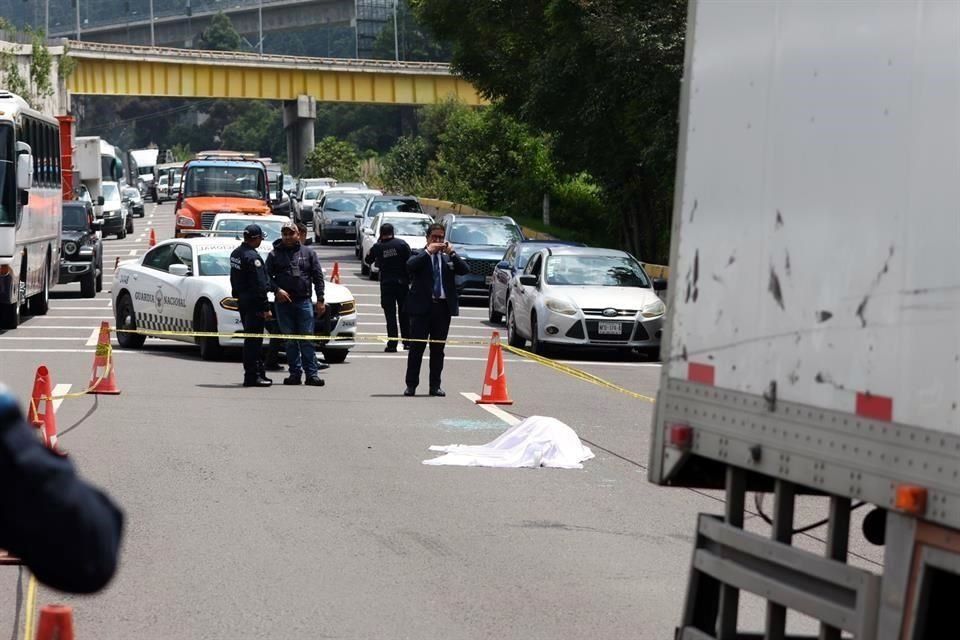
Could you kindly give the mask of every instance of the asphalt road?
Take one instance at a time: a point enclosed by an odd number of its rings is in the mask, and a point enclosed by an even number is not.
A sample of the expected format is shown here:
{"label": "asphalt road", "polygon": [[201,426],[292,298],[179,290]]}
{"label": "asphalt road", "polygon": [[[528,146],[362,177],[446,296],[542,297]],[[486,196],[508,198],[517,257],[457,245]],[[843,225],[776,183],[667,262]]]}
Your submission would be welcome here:
{"label": "asphalt road", "polygon": [[[646,482],[647,440],[654,406],[512,356],[505,359],[512,406],[491,413],[460,394],[480,392],[487,350],[483,345],[450,346],[444,376],[447,398],[402,398],[405,354],[383,354],[383,343],[365,342],[325,373],[326,387],[242,388],[238,352],[224,362],[202,363],[194,347],[149,338],[143,351],[114,350],[121,395],[67,399],[57,411],[62,444],[85,476],[105,488],[123,506],[128,520],[121,569],[112,584],[99,595],[79,598],[40,588],[39,603],[65,602],[74,606],[78,638],[569,638],[670,638],[681,615],[696,513],[723,511],[717,495],[654,487]],[[113,317],[108,294],[114,259],[143,254],[151,225],[162,239],[172,234],[172,205],[152,206],[127,240],[106,239],[106,290],[94,299],[79,298],[79,284],[57,287],[48,316],[27,319],[19,330],[0,334],[0,379],[27,399],[36,365],[47,364],[55,381],[82,390],[90,379],[96,328]],[[569,424],[598,455],[581,470],[506,470],[423,466],[430,444],[487,443],[505,430],[510,420],[531,415],[551,415]],[[360,276],[352,245],[316,247],[328,272],[336,260],[359,303],[361,335],[384,333],[376,284]],[[661,370],[657,363],[623,361],[601,353],[578,357],[572,364],[640,393],[655,396]],[[469,307],[453,322],[452,337],[481,340],[491,337],[485,307]],[[18,571],[6,567],[0,576],[0,637],[13,630]],[[760,621],[761,607],[745,598],[744,617]],[[866,567],[877,559],[864,550]],[[763,531],[759,517],[750,526]]]}

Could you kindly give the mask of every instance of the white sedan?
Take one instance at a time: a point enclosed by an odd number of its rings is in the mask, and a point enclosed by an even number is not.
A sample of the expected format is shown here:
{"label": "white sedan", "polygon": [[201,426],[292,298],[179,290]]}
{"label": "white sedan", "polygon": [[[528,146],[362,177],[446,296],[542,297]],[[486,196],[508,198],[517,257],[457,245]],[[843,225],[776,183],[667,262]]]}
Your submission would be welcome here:
{"label": "white sedan", "polygon": [[[243,331],[236,300],[231,296],[230,273],[230,254],[240,244],[235,238],[195,237],[166,240],[157,244],[140,259],[121,263],[116,273],[112,293],[120,346],[126,348],[142,348],[147,335],[124,332],[139,329],[156,331],[217,332],[221,337],[157,336],[198,344],[203,360],[214,360],[221,356],[224,347],[242,345],[242,339],[231,335]],[[322,351],[327,362],[336,364],[344,361],[355,342],[357,319],[355,298],[345,286],[327,282],[325,286],[326,313],[316,321],[316,335],[333,336],[330,340],[320,340]],[[260,246],[265,257],[270,245],[265,242]]]}
{"label": "white sedan", "polygon": [[423,213],[383,212],[376,215],[370,227],[363,229],[363,238],[361,242],[361,273],[373,280],[377,278],[378,270],[375,264],[368,266],[364,260],[378,239],[380,227],[386,223],[393,225],[395,237],[405,241],[413,251],[424,248],[426,244],[426,230],[434,221],[431,216]]}
{"label": "white sedan", "polygon": [[649,278],[638,261],[623,251],[585,247],[556,246],[544,248],[530,257],[524,270],[511,288],[507,304],[507,331],[509,345],[523,348],[529,339],[534,353],[543,354],[555,346],[589,348],[613,348],[631,352],[635,350],[653,356],[659,353],[662,323],[666,308],[655,292],[666,287],[666,282]]}
{"label": "white sedan", "polygon": [[262,247],[269,248],[275,241],[280,239],[283,224],[290,221],[289,217],[274,215],[250,215],[234,213],[218,213],[212,222],[210,231],[221,237],[230,237],[229,232],[235,233],[236,239],[241,239],[244,229],[251,224],[257,224],[264,233],[264,241]]}

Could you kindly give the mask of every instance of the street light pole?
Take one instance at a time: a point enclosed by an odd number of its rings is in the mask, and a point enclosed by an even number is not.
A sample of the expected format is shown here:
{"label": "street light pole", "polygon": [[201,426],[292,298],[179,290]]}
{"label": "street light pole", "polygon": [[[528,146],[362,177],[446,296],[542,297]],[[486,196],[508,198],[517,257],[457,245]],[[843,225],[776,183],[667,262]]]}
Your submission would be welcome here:
{"label": "street light pole", "polygon": [[76,0],[76,6],[75,4],[76,14],[76,26],[77,40],[80,41],[82,40],[81,36],[80,9],[80,0]]}
{"label": "street light pole", "polygon": [[259,53],[262,57],[263,53],[263,17],[262,13],[263,7],[263,0],[260,0],[258,6],[258,45]]}
{"label": "street light pole", "polygon": [[398,29],[398,19],[397,17],[399,0],[394,0],[393,14],[394,22],[394,30],[395,52],[395,60],[399,61]]}
{"label": "street light pole", "polygon": [[46,0],[45,5],[45,37],[48,38],[50,37],[49,26],[49,0]]}
{"label": "street light pole", "polygon": [[150,0],[149,6],[150,16],[150,35],[151,47],[155,46],[154,18],[154,7],[153,0]]}

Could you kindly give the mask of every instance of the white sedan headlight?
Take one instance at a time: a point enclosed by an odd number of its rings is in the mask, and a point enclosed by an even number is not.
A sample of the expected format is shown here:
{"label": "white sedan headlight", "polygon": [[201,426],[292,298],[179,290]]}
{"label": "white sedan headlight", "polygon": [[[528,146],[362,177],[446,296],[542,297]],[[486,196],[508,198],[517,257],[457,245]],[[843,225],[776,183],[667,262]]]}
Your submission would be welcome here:
{"label": "white sedan headlight", "polygon": [[578,310],[573,304],[565,300],[553,298],[547,298],[545,304],[548,309],[559,314],[572,316],[577,314]]}
{"label": "white sedan headlight", "polygon": [[659,299],[648,303],[642,307],[641,312],[642,317],[647,318],[655,318],[664,315],[666,308],[663,302]]}

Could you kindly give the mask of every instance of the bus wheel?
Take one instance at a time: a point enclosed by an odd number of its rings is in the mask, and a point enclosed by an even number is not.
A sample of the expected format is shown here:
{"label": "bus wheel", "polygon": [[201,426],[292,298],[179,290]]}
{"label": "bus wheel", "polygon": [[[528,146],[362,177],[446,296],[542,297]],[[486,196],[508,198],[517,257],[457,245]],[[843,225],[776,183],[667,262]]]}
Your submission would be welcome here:
{"label": "bus wheel", "polygon": [[49,290],[50,272],[49,261],[44,265],[42,291],[28,299],[28,309],[30,314],[35,316],[46,315],[49,309]]}

